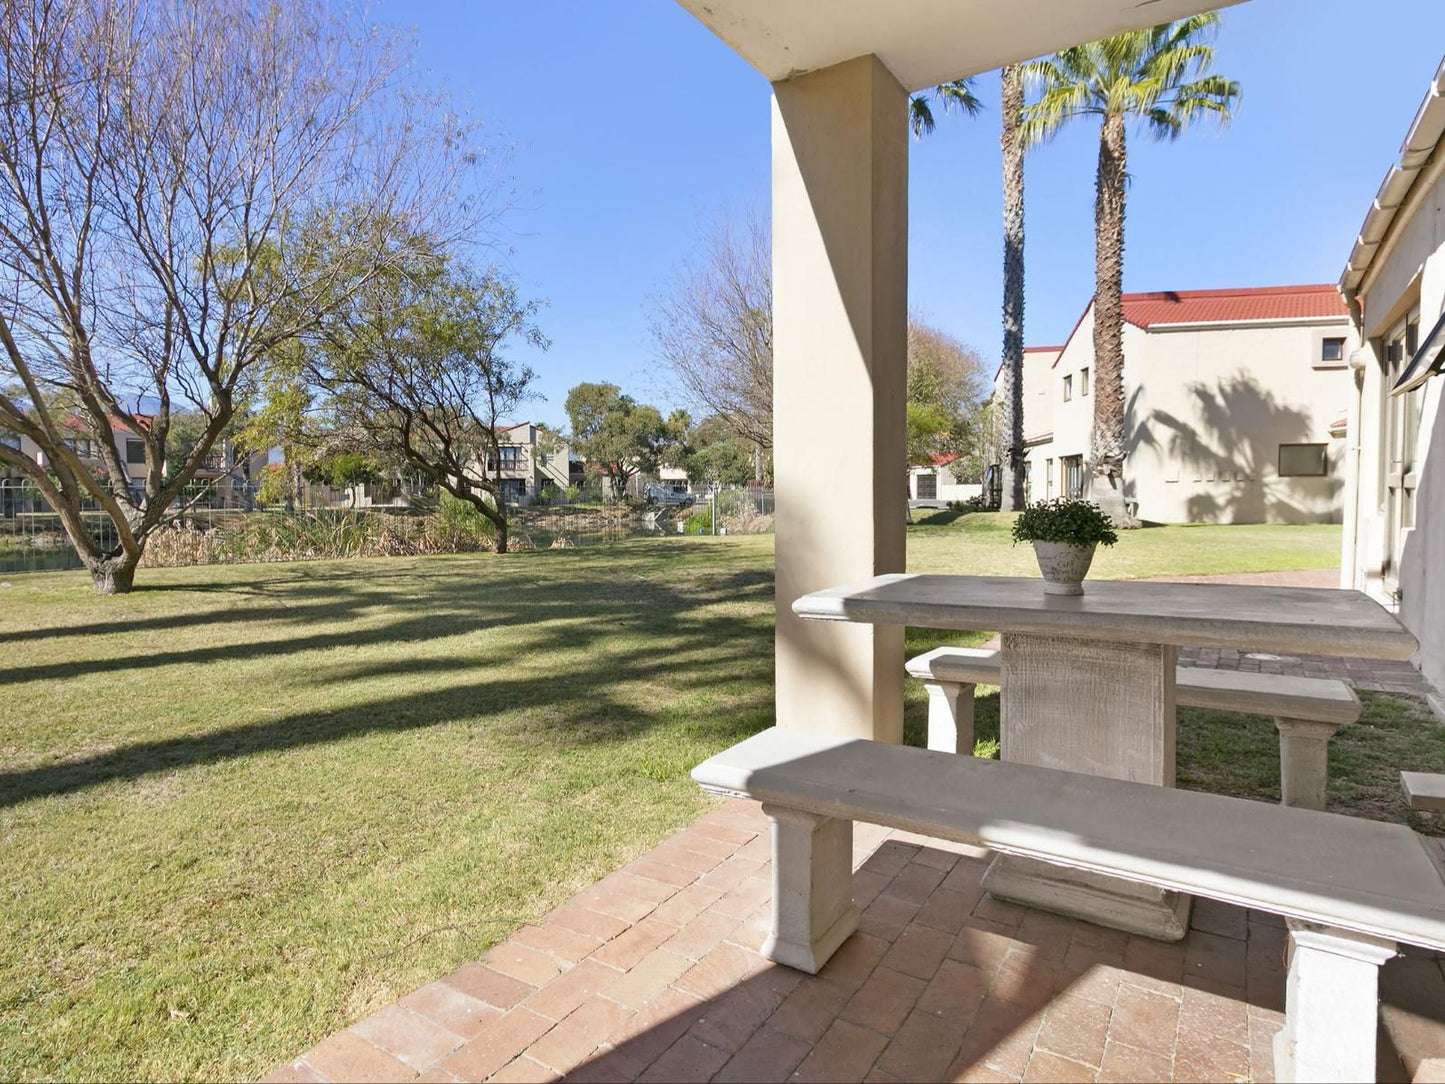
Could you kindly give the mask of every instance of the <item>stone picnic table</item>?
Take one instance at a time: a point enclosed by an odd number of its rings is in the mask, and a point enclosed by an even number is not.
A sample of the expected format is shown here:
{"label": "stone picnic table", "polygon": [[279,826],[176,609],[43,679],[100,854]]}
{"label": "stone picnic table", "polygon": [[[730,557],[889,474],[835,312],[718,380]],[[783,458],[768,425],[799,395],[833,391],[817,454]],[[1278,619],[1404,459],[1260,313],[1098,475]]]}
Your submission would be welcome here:
{"label": "stone picnic table", "polygon": [[[1003,760],[1163,786],[1175,785],[1175,681],[1177,649],[1182,646],[1237,648],[1280,654],[1323,654],[1394,660],[1407,659],[1418,649],[1417,641],[1386,609],[1357,590],[1090,580],[1082,596],[1045,595],[1039,578],[892,574],[805,595],[792,604],[797,616],[814,619],[1001,633],[1001,680],[1008,690],[1000,712],[1000,756]],[[998,897],[1162,939],[1177,939],[1187,930],[1190,896],[1024,859],[999,856],[990,868],[983,885]]]}

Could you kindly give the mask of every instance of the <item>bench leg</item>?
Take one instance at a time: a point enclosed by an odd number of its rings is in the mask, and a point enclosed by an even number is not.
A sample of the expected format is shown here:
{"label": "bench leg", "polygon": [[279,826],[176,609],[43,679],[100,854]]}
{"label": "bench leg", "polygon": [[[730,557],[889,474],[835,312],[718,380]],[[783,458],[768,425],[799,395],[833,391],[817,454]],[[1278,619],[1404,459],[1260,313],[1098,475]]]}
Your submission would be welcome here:
{"label": "bench leg", "polygon": [[1289,919],[1289,963],[1286,993],[1286,1024],[1274,1040],[1274,1072],[1279,1083],[1371,1081],[1375,1080],[1379,967],[1396,954],[1395,942]]}
{"label": "bench leg", "polygon": [[852,821],[816,815],[764,803],[763,810],[770,820],[772,829],[773,927],[761,950],[767,958],[815,975],[856,927],[859,913],[852,901]]}
{"label": "bench leg", "polygon": [[927,746],[931,750],[972,756],[974,751],[974,683],[930,682],[925,682],[928,698]]}
{"label": "bench leg", "polygon": [[1278,717],[1275,721],[1280,737],[1281,793],[1283,805],[1323,811],[1326,807],[1328,760],[1328,742],[1338,728],[1336,724]]}

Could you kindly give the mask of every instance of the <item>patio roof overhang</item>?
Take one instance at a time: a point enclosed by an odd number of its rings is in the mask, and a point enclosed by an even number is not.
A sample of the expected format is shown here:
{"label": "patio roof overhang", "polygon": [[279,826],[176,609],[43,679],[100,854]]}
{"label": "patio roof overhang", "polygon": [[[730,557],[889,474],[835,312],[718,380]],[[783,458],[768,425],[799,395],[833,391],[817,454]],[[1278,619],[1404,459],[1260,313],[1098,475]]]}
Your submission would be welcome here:
{"label": "patio roof overhang", "polygon": [[1202,3],[1197,0],[891,0],[827,0],[678,0],[682,5],[772,83],[870,54],[876,55],[905,89],[916,90],[1133,28],[1152,25],[1238,2]]}

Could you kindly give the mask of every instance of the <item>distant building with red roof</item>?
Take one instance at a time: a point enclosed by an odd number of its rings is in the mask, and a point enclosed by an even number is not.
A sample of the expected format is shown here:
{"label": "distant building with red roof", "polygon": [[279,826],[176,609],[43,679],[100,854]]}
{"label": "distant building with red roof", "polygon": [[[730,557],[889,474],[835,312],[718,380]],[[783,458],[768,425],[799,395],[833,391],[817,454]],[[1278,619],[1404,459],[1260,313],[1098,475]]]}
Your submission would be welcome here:
{"label": "distant building with red roof", "polygon": [[[1125,493],[1143,519],[1161,522],[1340,522],[1343,507],[1344,435],[1338,424],[1353,394],[1347,361],[1358,341],[1338,289],[1329,283],[1292,286],[1130,293],[1123,295],[1126,423]],[[1092,299],[1062,346],[1030,348],[1024,357],[1024,422],[1027,489],[1030,500],[1089,493],[1095,373]]]}

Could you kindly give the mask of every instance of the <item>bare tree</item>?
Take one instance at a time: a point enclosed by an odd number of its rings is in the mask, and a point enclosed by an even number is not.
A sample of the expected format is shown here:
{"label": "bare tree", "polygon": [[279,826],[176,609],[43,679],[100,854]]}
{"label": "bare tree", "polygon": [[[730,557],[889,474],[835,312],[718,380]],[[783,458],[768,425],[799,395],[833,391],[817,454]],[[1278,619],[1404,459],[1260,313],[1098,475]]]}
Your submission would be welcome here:
{"label": "bare tree", "polygon": [[[100,592],[128,591],[147,540],[196,476],[266,359],[399,259],[410,237],[461,237],[479,205],[457,197],[475,164],[468,133],[407,87],[405,51],[396,38],[316,0],[269,4],[234,0],[6,0],[0,38],[0,387],[20,386],[0,396],[0,424],[35,442],[44,464],[0,444],[0,461],[23,471],[57,513]],[[172,441],[173,414],[187,404],[205,419],[187,451]],[[131,479],[116,430],[144,448],[142,477]],[[69,447],[77,426],[92,440],[99,459],[84,459]]]}
{"label": "bare tree", "polygon": [[736,220],[719,222],[705,235],[698,259],[685,263],[654,306],[650,330],[659,357],[670,367],[695,413],[720,418],[734,433],[765,451],[772,446],[772,294],[770,240],[766,224],[751,212]]}

